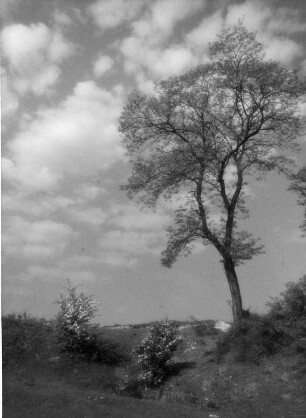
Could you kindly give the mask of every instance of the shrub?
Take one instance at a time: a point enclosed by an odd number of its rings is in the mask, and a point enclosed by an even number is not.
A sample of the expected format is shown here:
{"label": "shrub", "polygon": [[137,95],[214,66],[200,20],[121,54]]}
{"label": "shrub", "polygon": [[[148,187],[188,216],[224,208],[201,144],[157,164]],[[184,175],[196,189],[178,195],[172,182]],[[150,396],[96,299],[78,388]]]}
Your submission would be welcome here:
{"label": "shrub", "polygon": [[217,359],[220,360],[226,353],[232,353],[234,360],[239,361],[249,361],[257,363],[261,357],[274,354],[283,344],[285,337],[284,332],[275,326],[273,322],[269,317],[252,314],[249,318],[244,318],[234,323],[230,329],[217,341],[216,349]]}
{"label": "shrub", "polygon": [[2,345],[3,367],[15,363],[22,363],[32,361],[36,361],[48,351],[50,343],[52,345],[53,331],[52,324],[43,319],[39,319],[32,317],[25,313],[23,314],[12,314],[2,317]]}
{"label": "shrub", "polygon": [[61,294],[60,298],[57,302],[60,306],[60,310],[57,316],[57,338],[60,351],[75,356],[77,356],[84,360],[93,361],[114,365],[126,359],[126,355],[123,354],[116,343],[104,339],[102,334],[97,325],[90,322],[96,315],[98,302],[96,302],[92,296],[77,293],[77,286],[71,287],[69,282],[68,292],[65,296]]}
{"label": "shrub", "polygon": [[150,329],[148,333],[142,341],[140,346],[136,349],[137,359],[137,364],[141,367],[142,371],[138,377],[148,386],[158,386],[166,379],[170,372],[171,360],[181,340],[178,336],[176,327],[175,327],[166,320],[153,325]]}
{"label": "shrub", "polygon": [[269,316],[275,320],[279,320],[289,322],[294,322],[298,319],[302,318],[306,318],[306,274],[296,283],[292,282],[286,284],[286,290],[282,292],[280,298],[273,298],[272,301],[267,304],[270,308]]}
{"label": "shrub", "polygon": [[218,335],[218,331],[215,328],[215,321],[211,320],[202,321],[197,319],[193,317],[190,317],[192,329],[194,330],[196,336],[201,338],[210,336],[214,336]]}
{"label": "shrub", "polygon": [[59,299],[57,302],[60,307],[60,311],[57,316],[58,332],[58,338],[61,351],[82,355],[87,355],[90,357],[94,357],[95,347],[97,344],[97,336],[95,332],[96,325],[89,324],[94,317],[97,311],[97,303],[92,296],[83,295],[83,293],[77,294],[77,286],[72,288],[70,284],[67,290],[69,294],[65,296],[61,294]]}

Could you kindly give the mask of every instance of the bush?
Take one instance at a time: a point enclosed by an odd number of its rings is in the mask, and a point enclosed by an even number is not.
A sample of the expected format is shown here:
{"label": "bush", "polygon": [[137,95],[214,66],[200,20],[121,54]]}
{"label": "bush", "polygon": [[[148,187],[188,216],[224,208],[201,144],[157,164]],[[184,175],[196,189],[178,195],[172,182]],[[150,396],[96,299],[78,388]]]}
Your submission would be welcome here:
{"label": "bush", "polygon": [[52,344],[53,332],[52,324],[43,319],[39,319],[31,317],[25,313],[16,315],[12,314],[2,317],[2,345],[3,367],[17,362],[18,364],[31,361],[37,361],[40,357],[45,355],[49,348],[49,345]]}
{"label": "bush", "polygon": [[295,323],[297,319],[306,318],[306,274],[296,283],[292,282],[286,284],[287,289],[281,293],[281,297],[275,298],[271,302],[267,303],[270,308],[269,316],[274,320],[278,320],[285,321],[288,323]]}
{"label": "bush", "polygon": [[166,379],[170,372],[171,360],[181,340],[180,339],[177,334],[177,329],[166,320],[153,325],[150,329],[148,333],[142,341],[140,346],[135,350],[138,357],[137,362],[143,371],[140,373],[139,377],[147,386],[158,386]]}
{"label": "bush", "polygon": [[283,331],[276,327],[272,320],[267,316],[263,316],[251,314],[249,318],[244,318],[234,323],[227,333],[218,340],[216,348],[217,359],[220,361],[223,356],[228,353],[232,353],[234,361],[248,361],[258,363],[261,357],[272,355],[283,345],[285,339],[285,335]]}
{"label": "bush", "polygon": [[201,338],[211,336],[215,337],[214,336],[218,335],[218,332],[215,327],[215,321],[211,320],[202,321],[197,319],[193,317],[190,317],[192,329],[194,330],[196,336]]}
{"label": "bush", "polygon": [[97,311],[97,303],[92,296],[87,296],[82,293],[77,294],[76,287],[71,287],[70,284],[67,290],[69,294],[65,296],[61,294],[60,298],[57,302],[60,307],[60,311],[57,316],[58,332],[58,339],[61,351],[80,355],[93,358],[97,355],[96,350],[98,343],[98,338],[95,331],[96,330],[96,326],[90,323]]}
{"label": "bush", "polygon": [[78,286],[74,287],[69,286],[67,290],[69,294],[65,296],[61,294],[60,298],[57,302],[60,306],[60,311],[57,316],[57,338],[60,351],[80,358],[87,361],[94,361],[114,365],[126,359],[126,356],[119,349],[117,344],[105,340],[101,332],[96,324],[92,324],[91,321],[95,316],[98,302],[96,302],[92,296],[85,295],[82,293],[78,294],[76,290]]}

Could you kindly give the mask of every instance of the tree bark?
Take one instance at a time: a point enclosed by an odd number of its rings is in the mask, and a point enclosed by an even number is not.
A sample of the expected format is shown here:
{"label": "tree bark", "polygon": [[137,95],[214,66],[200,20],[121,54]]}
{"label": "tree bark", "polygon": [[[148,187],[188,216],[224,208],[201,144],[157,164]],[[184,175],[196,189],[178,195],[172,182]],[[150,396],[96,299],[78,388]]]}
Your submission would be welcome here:
{"label": "tree bark", "polygon": [[230,290],[231,294],[232,302],[232,306],[233,320],[235,321],[239,319],[243,318],[243,311],[241,294],[239,285],[235,269],[234,263],[231,257],[227,257],[223,259],[223,263]]}

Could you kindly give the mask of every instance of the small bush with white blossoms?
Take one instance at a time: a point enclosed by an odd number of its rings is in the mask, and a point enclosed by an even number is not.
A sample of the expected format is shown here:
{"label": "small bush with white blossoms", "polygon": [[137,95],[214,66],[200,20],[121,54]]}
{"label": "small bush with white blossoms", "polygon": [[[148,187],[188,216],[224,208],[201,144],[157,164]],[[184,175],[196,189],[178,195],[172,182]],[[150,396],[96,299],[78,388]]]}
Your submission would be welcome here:
{"label": "small bush with white blossoms", "polygon": [[93,342],[96,338],[95,332],[95,325],[90,324],[90,322],[94,317],[96,315],[98,302],[95,301],[92,296],[87,296],[82,293],[77,294],[77,286],[72,288],[70,284],[67,289],[68,295],[61,295],[57,302],[60,307],[60,311],[57,316],[58,332],[58,337],[61,350],[71,353],[83,355],[87,355],[89,350],[92,351]]}
{"label": "small bush with white blossoms", "polygon": [[177,329],[166,320],[153,325],[150,329],[148,333],[142,341],[141,344],[135,351],[137,355],[137,363],[143,371],[140,373],[139,377],[147,386],[158,386],[165,380],[169,373],[172,358],[181,340],[177,333]]}

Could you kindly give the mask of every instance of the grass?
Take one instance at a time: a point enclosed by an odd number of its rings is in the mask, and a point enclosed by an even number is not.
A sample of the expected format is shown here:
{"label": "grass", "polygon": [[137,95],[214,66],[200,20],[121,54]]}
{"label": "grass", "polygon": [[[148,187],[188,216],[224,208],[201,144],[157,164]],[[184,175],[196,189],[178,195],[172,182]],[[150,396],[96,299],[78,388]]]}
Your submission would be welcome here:
{"label": "grass", "polygon": [[82,361],[67,355],[59,354],[53,322],[22,316],[11,315],[2,318],[3,350],[3,414],[4,418],[101,417],[121,418],[148,417],[208,417],[216,416],[220,418],[285,418],[306,416],[306,357],[304,348],[285,347],[280,351],[268,357],[261,358],[259,362],[235,362],[232,357],[226,356],[218,362],[215,353],[216,342],[221,332],[212,331],[212,322],[204,322],[202,329],[199,320],[192,326],[183,327],[180,331],[183,341],[175,355],[174,364],[168,379],[160,388],[147,390],[137,386],[136,376],[137,372],[133,361],[132,350],[137,347],[147,330],[146,325],[124,328],[101,328],[101,335],[113,347],[120,344],[120,350],[126,354],[118,364],[114,365]]}

